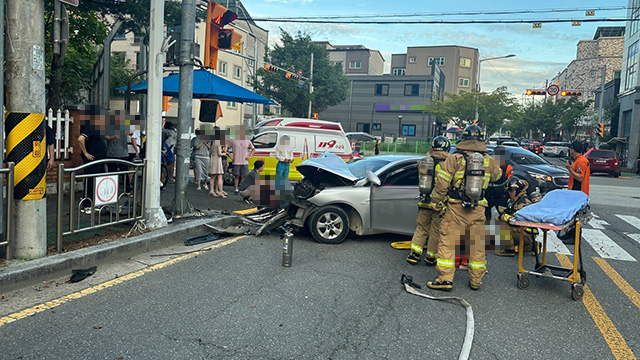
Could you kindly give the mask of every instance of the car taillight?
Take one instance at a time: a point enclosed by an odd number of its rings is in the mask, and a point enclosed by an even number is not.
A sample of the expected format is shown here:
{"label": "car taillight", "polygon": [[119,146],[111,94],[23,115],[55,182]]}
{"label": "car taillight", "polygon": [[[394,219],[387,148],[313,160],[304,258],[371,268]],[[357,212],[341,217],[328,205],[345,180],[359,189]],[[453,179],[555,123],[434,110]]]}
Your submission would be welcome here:
{"label": "car taillight", "polygon": [[617,166],[618,165],[618,161],[615,161],[614,164],[614,166]]}

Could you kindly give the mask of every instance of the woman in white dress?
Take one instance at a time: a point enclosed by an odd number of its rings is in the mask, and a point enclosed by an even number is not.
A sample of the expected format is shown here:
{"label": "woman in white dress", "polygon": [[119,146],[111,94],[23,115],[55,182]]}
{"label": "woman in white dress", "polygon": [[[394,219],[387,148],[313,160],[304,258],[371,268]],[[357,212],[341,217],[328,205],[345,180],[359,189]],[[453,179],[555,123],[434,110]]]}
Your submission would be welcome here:
{"label": "woman in white dress", "polygon": [[208,172],[210,176],[210,189],[209,196],[226,198],[227,193],[223,189],[223,176],[224,170],[222,162],[222,156],[226,156],[226,148],[225,144],[224,133],[219,130],[216,130],[215,140],[213,142],[210,152],[210,159]]}

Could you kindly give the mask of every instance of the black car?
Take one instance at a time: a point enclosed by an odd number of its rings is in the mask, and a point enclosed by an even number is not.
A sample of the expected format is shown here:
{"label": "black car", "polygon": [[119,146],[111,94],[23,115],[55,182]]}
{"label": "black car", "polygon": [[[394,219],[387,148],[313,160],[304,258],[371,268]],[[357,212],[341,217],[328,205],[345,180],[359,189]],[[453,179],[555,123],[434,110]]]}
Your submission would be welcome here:
{"label": "black car", "polygon": [[[507,164],[512,166],[513,170],[513,175],[525,180],[529,183],[529,192],[534,192],[537,186],[542,194],[555,189],[565,188],[568,186],[569,174],[566,168],[553,165],[544,159],[528,150],[522,148],[510,147],[504,147]],[[494,156],[495,145],[487,145],[487,154]],[[451,153],[455,152],[455,146],[452,146]]]}

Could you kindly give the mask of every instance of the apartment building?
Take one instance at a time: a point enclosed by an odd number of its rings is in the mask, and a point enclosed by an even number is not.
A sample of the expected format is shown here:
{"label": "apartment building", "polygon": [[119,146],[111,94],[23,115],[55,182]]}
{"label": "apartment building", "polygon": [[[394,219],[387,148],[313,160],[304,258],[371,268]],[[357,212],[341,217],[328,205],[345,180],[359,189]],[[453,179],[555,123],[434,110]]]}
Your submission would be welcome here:
{"label": "apartment building", "polygon": [[348,75],[382,75],[384,70],[384,59],[380,51],[369,49],[362,45],[333,45],[327,41],[315,42],[315,43],[325,48],[329,53],[330,61],[341,64],[343,68],[343,72]]}
{"label": "apartment building", "polygon": [[618,150],[621,151],[627,160],[625,164],[627,168],[637,168],[637,160],[640,156],[640,79],[638,76],[640,37],[640,0],[628,0],[628,13],[627,18],[631,20],[627,22],[624,42],[621,77],[620,92],[618,99],[620,103],[620,113],[617,137],[624,139],[624,142],[618,144]]}
{"label": "apartment building", "polygon": [[398,76],[431,75],[432,65],[434,63],[438,65],[446,79],[445,86],[446,92],[451,93],[458,94],[462,91],[470,91],[475,90],[478,82],[479,50],[475,48],[453,45],[447,46],[424,46],[408,47],[406,54],[392,54],[391,63],[391,75]]}
{"label": "apartment building", "polygon": [[418,75],[394,76],[389,74],[381,75],[347,75],[350,83],[350,93],[348,98],[340,104],[331,107],[318,115],[322,119],[340,121],[345,131],[363,131],[379,137],[403,137],[413,139],[432,137],[440,134],[443,130],[435,117],[424,112],[432,99],[432,94],[442,95],[445,88],[446,77],[436,64],[432,64],[434,70],[430,71],[431,75]]}

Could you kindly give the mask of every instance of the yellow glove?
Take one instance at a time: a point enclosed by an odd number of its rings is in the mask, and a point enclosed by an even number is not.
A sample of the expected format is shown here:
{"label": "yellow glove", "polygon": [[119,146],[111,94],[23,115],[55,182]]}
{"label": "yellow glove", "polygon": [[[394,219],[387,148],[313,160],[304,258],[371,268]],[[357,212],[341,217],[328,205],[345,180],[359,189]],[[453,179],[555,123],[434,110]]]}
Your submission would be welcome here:
{"label": "yellow glove", "polygon": [[505,213],[501,215],[500,220],[506,223],[507,223],[512,216],[508,214]]}

